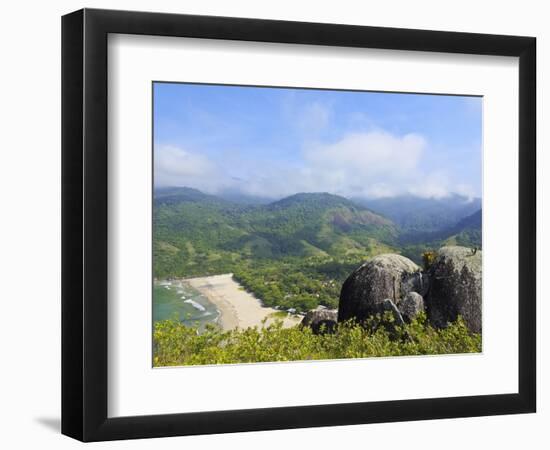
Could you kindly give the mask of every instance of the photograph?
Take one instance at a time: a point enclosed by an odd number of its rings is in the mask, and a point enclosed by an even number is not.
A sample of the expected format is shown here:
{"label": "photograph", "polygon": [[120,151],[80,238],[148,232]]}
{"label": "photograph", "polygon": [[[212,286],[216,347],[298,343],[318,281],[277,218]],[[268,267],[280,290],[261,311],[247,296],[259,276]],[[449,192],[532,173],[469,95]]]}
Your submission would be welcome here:
{"label": "photograph", "polygon": [[543,2],[462,2],[453,8],[443,8],[440,1],[334,2],[188,0],[184,2],[131,0],[39,2],[5,2],[2,23],[3,147],[1,158],[3,289],[1,416],[0,449],[98,449],[288,450],[305,447],[333,450],[351,443],[390,450],[550,449],[550,389],[543,389],[550,370],[549,287],[543,280],[550,267],[550,167],[550,126],[540,126],[541,110],[550,115],[550,53],[550,29]]}
{"label": "photograph", "polygon": [[172,82],[153,82],[153,367],[475,353],[482,350],[482,97],[281,87],[218,85]]}

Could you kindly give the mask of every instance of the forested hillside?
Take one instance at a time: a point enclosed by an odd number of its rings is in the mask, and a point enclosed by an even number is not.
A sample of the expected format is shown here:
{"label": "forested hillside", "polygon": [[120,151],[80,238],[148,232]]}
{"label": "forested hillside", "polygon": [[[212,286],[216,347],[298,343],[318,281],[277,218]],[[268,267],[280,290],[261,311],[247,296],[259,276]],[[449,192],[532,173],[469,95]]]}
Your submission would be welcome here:
{"label": "forested hillside", "polygon": [[[268,305],[305,311],[321,304],[331,307],[336,307],[341,284],[350,272],[365,260],[380,253],[400,252],[419,262],[422,252],[447,239],[462,245],[481,246],[481,211],[469,217],[461,216],[449,226],[447,218],[439,221],[445,225],[437,229],[431,218],[432,226],[414,233],[415,239],[408,240],[413,228],[398,224],[367,206],[342,197],[325,193],[300,193],[274,202],[232,201],[206,194],[192,188],[171,188],[155,190],[153,226],[154,276],[158,278],[199,276],[232,272],[237,280],[264,301]],[[412,223],[407,219],[402,219],[402,223]]]}
{"label": "forested hillside", "polygon": [[439,198],[425,198],[409,195],[367,200],[361,199],[355,200],[360,204],[368,204],[369,208],[378,213],[391,219],[400,228],[401,236],[412,236],[416,233],[436,232],[453,226],[463,218],[472,214],[481,209],[481,198],[469,198],[457,194],[453,194],[448,196]]}

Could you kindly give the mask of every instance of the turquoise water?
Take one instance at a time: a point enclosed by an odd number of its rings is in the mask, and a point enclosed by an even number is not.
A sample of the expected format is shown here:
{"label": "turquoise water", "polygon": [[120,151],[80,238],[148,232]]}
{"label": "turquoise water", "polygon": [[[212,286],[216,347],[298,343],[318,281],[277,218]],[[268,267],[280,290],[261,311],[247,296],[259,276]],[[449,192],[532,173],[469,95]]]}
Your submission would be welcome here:
{"label": "turquoise water", "polygon": [[195,289],[183,282],[175,281],[162,281],[154,283],[153,294],[153,321],[155,322],[167,319],[171,319],[175,317],[187,326],[197,326],[202,329],[206,323],[215,322],[219,314],[215,306],[210,302]]}

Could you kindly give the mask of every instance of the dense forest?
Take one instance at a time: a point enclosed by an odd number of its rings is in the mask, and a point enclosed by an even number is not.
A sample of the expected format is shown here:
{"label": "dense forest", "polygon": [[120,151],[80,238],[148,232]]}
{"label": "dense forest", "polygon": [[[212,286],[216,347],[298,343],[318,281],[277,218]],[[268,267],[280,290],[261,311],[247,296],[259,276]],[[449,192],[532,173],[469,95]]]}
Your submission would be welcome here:
{"label": "dense forest", "polygon": [[[461,196],[454,196],[444,201],[408,198],[380,200],[369,202],[348,199],[325,193],[298,194],[270,203],[240,196],[225,198],[209,195],[190,188],[155,189],[153,226],[154,276],[158,278],[200,276],[230,272],[248,290],[252,292],[268,306],[303,311],[322,305],[332,308],[337,306],[341,284],[353,269],[367,259],[381,253],[398,252],[421,264],[423,253],[447,243],[481,248],[481,215],[479,200],[469,201]],[[425,213],[422,217],[413,206],[416,202]]]}

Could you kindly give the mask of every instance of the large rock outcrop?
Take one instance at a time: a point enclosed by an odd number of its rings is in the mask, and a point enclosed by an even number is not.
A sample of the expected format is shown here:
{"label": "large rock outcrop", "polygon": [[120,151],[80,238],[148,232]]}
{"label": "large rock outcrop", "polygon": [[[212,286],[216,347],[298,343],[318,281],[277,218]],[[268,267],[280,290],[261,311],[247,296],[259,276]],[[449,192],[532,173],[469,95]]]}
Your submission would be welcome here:
{"label": "large rock outcrop", "polygon": [[381,313],[386,311],[391,313],[393,317],[396,324],[400,326],[404,325],[404,320],[402,315],[400,311],[391,299],[384,299],[382,303],[380,305],[381,309]]}
{"label": "large rock outcrop", "polygon": [[323,309],[317,309],[308,311],[304,317],[301,322],[301,326],[307,327],[311,328],[314,334],[320,334],[325,332],[329,333],[333,332],[337,324],[337,317],[338,313],[337,310]]}
{"label": "large rock outcrop", "polygon": [[347,278],[342,287],[338,311],[338,322],[353,319],[360,322],[373,315],[386,311],[385,300],[390,299],[397,308],[409,292],[413,291],[422,294],[427,290],[427,278],[422,273],[419,266],[409,259],[398,254],[383,254],[375,257],[359,267]]}
{"label": "large rock outcrop", "polygon": [[425,311],[424,300],[423,298],[418,292],[410,291],[400,303],[400,307],[399,308],[405,321],[409,322],[417,316],[421,312]]}
{"label": "large rock outcrop", "polygon": [[435,327],[444,327],[448,323],[456,320],[458,315],[462,316],[470,331],[477,333],[482,332],[482,251],[464,247],[450,246],[441,248],[436,259],[428,271],[428,275],[430,279],[430,288],[425,298],[428,317]]}

